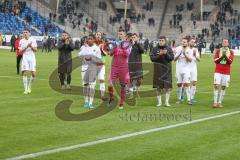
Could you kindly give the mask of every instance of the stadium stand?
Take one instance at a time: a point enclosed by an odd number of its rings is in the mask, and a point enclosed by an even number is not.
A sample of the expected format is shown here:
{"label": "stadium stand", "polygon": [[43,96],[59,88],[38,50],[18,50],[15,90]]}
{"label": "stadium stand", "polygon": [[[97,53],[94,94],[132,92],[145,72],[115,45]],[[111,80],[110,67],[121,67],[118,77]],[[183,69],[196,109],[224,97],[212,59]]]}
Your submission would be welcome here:
{"label": "stadium stand", "polygon": [[[27,7],[26,3],[24,3],[21,1],[6,0],[0,3],[1,12],[0,14],[3,20],[3,21],[0,22],[0,31],[4,34],[10,34],[14,32],[15,34],[19,34],[24,28],[29,28],[31,31],[32,35],[38,36],[41,35],[46,34],[52,36],[60,33],[64,30],[61,29],[57,26],[53,24],[47,19],[43,17],[39,14],[31,9]],[[16,11],[19,9],[21,11]]]}
{"label": "stadium stand", "polygon": [[127,18],[125,21],[123,17],[123,12],[118,9],[115,4],[117,2],[125,2],[118,0],[61,0],[58,9],[58,13],[53,9],[39,1],[25,1],[5,0],[0,3],[0,10],[3,21],[0,22],[0,31],[3,35],[13,33],[18,34],[24,28],[30,28],[32,32],[32,35],[42,35],[46,34],[52,36],[57,35],[64,30],[68,32],[74,37],[81,37],[89,33],[99,31],[103,32],[108,35],[116,35],[117,31],[122,28],[130,32],[139,33],[143,39],[156,40],[159,35],[165,35],[171,41],[178,43],[182,37],[189,35],[194,36],[204,41],[209,44],[213,42],[217,45],[222,39],[222,37],[230,37],[232,47],[239,46],[240,42],[239,38],[240,26],[238,25],[240,21],[240,13],[239,15],[240,2],[231,0],[217,0],[213,1],[207,0],[203,0],[203,19],[201,22],[200,13],[200,1],[190,0],[180,0],[176,1],[170,0],[129,0],[128,4],[130,8],[127,13]]}

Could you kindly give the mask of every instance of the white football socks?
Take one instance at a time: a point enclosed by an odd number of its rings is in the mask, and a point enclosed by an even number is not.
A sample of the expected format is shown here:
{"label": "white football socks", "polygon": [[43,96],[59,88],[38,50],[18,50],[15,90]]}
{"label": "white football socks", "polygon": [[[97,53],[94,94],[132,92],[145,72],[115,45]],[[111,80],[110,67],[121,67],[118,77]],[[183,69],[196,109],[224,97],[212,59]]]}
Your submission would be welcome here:
{"label": "white football socks", "polygon": [[184,88],[187,96],[187,100],[190,101],[191,100],[190,91],[190,86]]}
{"label": "white football socks", "polygon": [[101,98],[102,97],[104,97],[105,93],[105,83],[103,82],[104,83],[100,83]]}
{"label": "white football socks", "polygon": [[194,99],[195,97],[196,90],[196,86],[192,86],[191,89],[191,99]]}
{"label": "white football socks", "polygon": [[214,88],[214,104],[218,103],[217,102],[218,96],[218,89]]}
{"label": "white football socks", "polygon": [[23,76],[23,81],[24,87],[24,91],[27,92],[28,88],[28,80],[27,76]]}
{"label": "white football socks", "polygon": [[182,87],[178,87],[178,100],[181,100],[182,92]]}
{"label": "white football socks", "polygon": [[219,102],[221,104],[224,98],[225,92],[225,90],[221,90],[220,93],[218,104]]}

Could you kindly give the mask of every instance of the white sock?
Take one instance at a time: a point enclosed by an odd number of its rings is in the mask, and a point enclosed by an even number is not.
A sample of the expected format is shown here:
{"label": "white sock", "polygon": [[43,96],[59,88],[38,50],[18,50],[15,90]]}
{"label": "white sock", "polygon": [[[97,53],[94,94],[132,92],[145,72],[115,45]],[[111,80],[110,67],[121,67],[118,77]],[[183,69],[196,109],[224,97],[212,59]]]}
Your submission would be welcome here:
{"label": "white sock", "polygon": [[95,92],[95,84],[90,84],[90,85],[89,89],[90,87],[89,95],[89,104],[92,105],[93,105],[94,98]]}
{"label": "white sock", "polygon": [[214,103],[216,104],[217,103],[218,95],[218,89],[215,89],[214,87]]}
{"label": "white sock", "polygon": [[83,94],[85,103],[88,103],[88,86],[83,86]]}
{"label": "white sock", "polygon": [[165,104],[169,104],[170,94],[170,90],[169,88],[166,92],[166,95]]}
{"label": "white sock", "polygon": [[221,104],[224,98],[225,92],[225,90],[222,90],[220,91],[219,102],[217,102]]}
{"label": "white sock", "polygon": [[161,97],[161,91],[157,91],[157,96],[158,104],[162,104],[162,97],[161,99],[162,95]]}
{"label": "white sock", "polygon": [[178,87],[178,100],[181,100],[182,92],[182,87]]}
{"label": "white sock", "polygon": [[190,101],[191,100],[190,91],[190,85],[189,87],[185,87],[185,91],[187,96],[187,100]]}
{"label": "white sock", "polygon": [[23,76],[23,77],[24,91],[26,92],[28,88],[28,80],[27,76]]}
{"label": "white sock", "polygon": [[192,86],[191,89],[191,99],[194,99],[196,91],[196,86]]}
{"label": "white sock", "polygon": [[94,97],[89,97],[89,105],[93,105]]}
{"label": "white sock", "polygon": [[104,97],[105,93],[105,83],[103,82],[104,83],[100,83],[101,98],[102,97]]}
{"label": "white sock", "polygon": [[129,93],[130,91],[132,94],[133,90],[133,87],[130,87],[129,89]]}
{"label": "white sock", "polygon": [[35,78],[33,78],[32,75],[29,79],[28,84],[29,89],[31,89],[32,85],[33,82]]}
{"label": "white sock", "polygon": [[133,87],[133,91],[136,92],[137,90],[137,86],[135,84]]}
{"label": "white sock", "polygon": [[127,85],[125,85],[125,91],[128,92],[129,90],[129,86]]}

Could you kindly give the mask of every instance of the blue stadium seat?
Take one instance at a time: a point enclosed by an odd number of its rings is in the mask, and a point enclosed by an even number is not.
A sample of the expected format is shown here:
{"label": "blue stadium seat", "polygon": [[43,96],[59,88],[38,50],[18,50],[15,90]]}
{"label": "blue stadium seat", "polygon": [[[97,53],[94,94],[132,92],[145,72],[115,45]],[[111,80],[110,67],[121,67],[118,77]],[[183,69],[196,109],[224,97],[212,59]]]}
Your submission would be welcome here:
{"label": "blue stadium seat", "polygon": [[[39,33],[35,31],[32,27],[32,26],[37,28],[37,29],[41,31],[41,29],[50,24],[51,24],[49,20],[38,14],[38,13],[27,7],[26,7],[23,12],[19,15],[22,19],[26,20],[27,16],[30,15],[32,16],[32,20],[31,24],[29,23],[25,23],[20,20],[16,17],[12,15],[9,13],[0,13],[0,16],[2,20],[0,22],[0,32],[2,32],[2,34],[9,34],[13,33],[18,34],[25,28],[30,28],[31,30],[31,34],[37,36],[42,35],[42,33]],[[48,35],[52,36],[58,34],[62,32],[63,30],[58,27],[54,25],[50,25],[53,27],[49,27],[48,31]]]}

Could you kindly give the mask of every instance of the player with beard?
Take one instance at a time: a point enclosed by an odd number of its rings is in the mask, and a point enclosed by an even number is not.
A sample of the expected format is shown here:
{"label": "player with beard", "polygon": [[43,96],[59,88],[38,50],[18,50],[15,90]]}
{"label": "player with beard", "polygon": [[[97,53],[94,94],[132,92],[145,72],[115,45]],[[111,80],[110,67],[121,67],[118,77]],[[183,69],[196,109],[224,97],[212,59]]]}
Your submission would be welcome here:
{"label": "player with beard", "polygon": [[67,32],[63,32],[61,36],[62,38],[60,42],[59,40],[58,49],[58,69],[59,77],[62,89],[65,89],[65,79],[67,82],[66,88],[68,89],[71,89],[71,85],[70,87],[71,81],[72,63],[72,51],[74,50],[74,46],[72,40]]}
{"label": "player with beard", "polygon": [[130,93],[134,93],[133,92],[138,90],[141,84],[143,77],[142,57],[143,52],[144,54],[144,49],[140,43],[139,42],[139,36],[135,33],[131,35],[131,37],[132,47],[131,52],[129,56],[129,62],[128,60],[129,66],[130,80],[129,89]]}
{"label": "player with beard", "polygon": [[190,69],[191,85],[190,94],[191,92],[191,101],[192,103],[196,103],[195,97],[197,81],[197,62],[200,62],[200,56],[197,48],[196,47],[195,39],[193,38],[192,37],[189,44],[190,50],[190,52],[192,60],[190,64],[191,65]]}
{"label": "player with beard", "polygon": [[182,39],[182,45],[176,48],[176,53],[174,57],[174,61],[176,61],[176,74],[178,89],[178,99],[177,104],[181,103],[182,92],[183,86],[187,96],[187,100],[189,105],[192,105],[190,93],[190,70],[191,64],[190,66],[192,59],[190,54],[190,50],[188,46],[188,38],[186,37]]}

